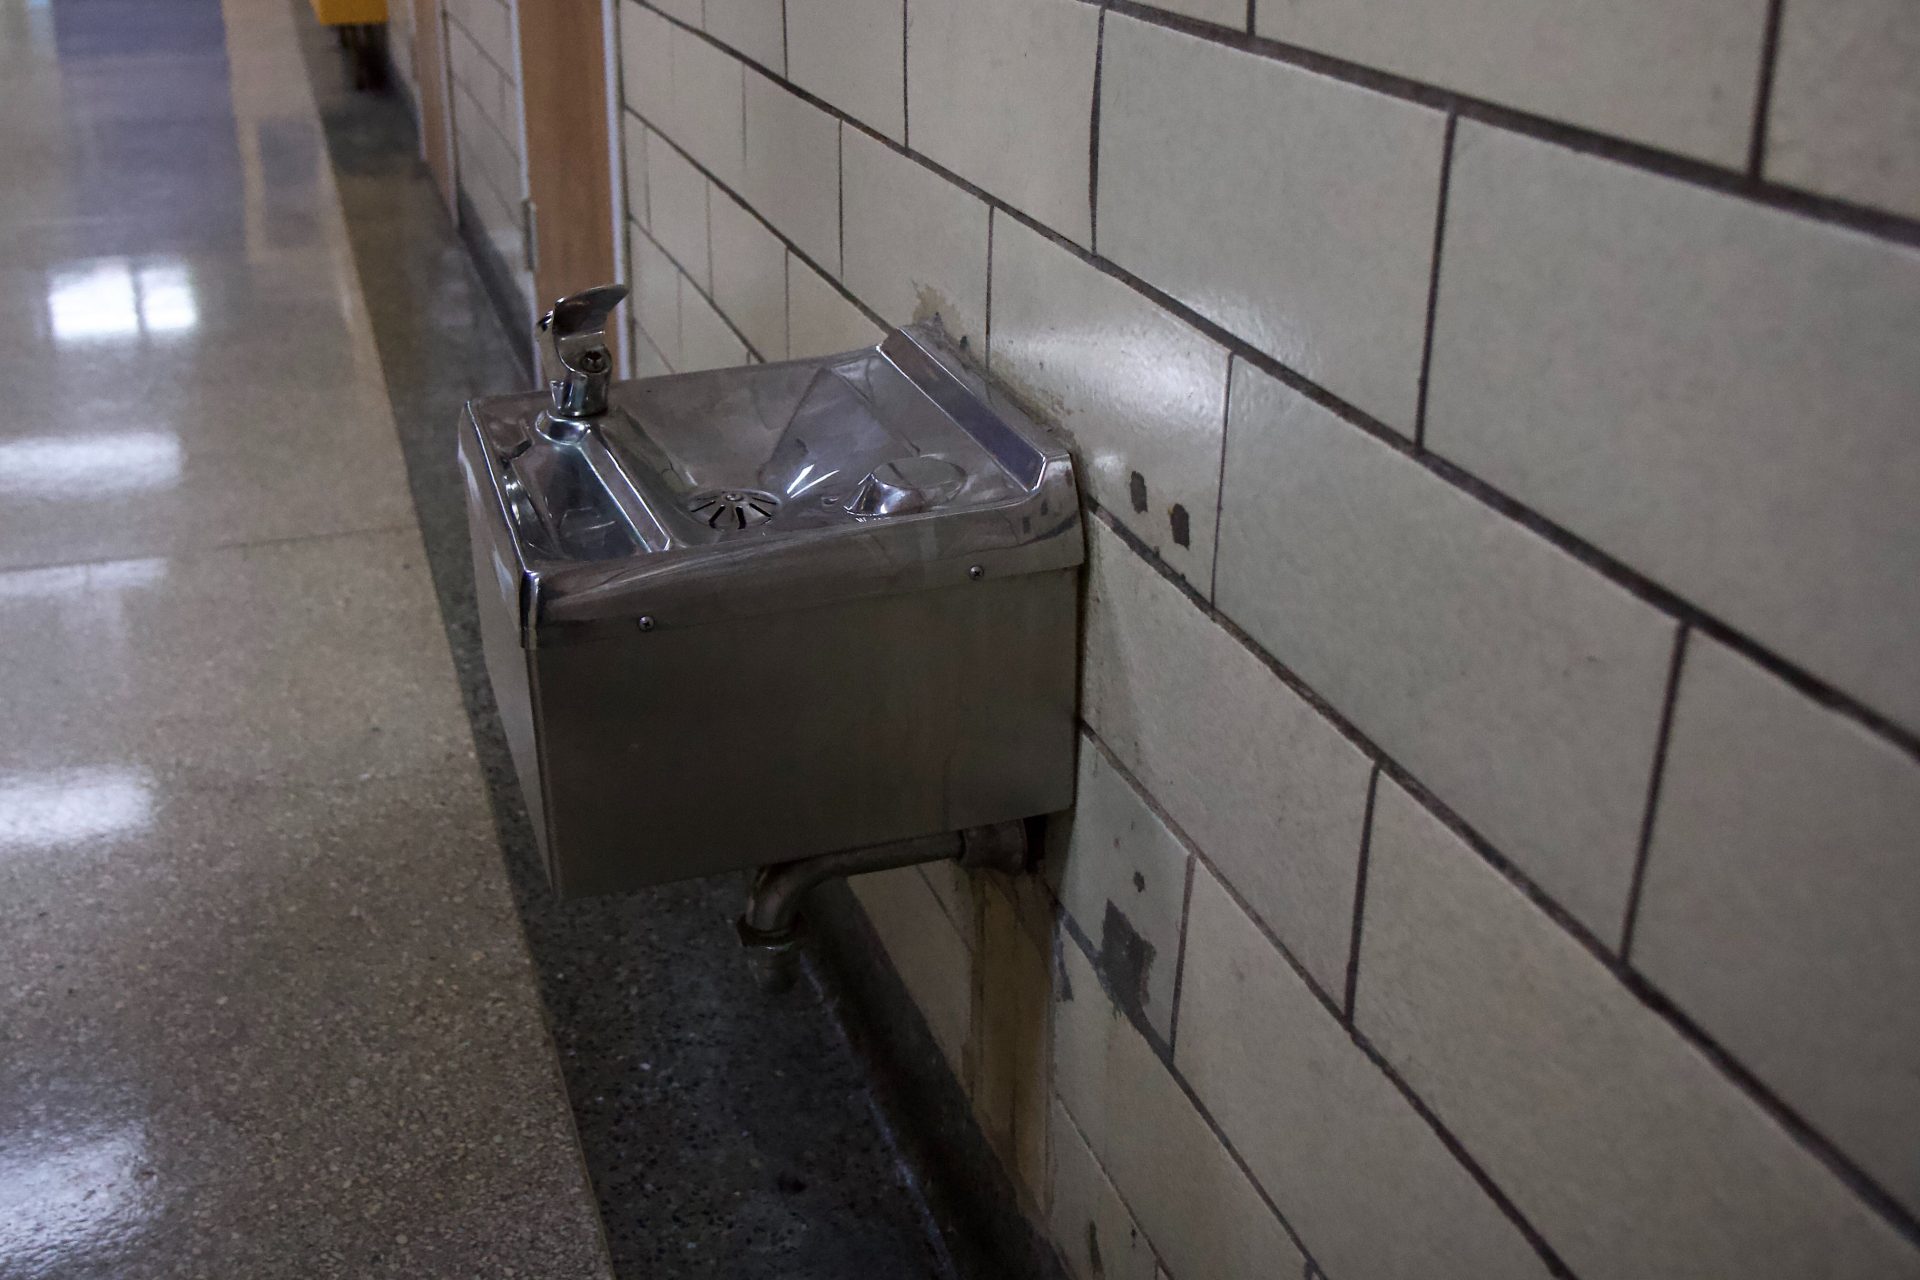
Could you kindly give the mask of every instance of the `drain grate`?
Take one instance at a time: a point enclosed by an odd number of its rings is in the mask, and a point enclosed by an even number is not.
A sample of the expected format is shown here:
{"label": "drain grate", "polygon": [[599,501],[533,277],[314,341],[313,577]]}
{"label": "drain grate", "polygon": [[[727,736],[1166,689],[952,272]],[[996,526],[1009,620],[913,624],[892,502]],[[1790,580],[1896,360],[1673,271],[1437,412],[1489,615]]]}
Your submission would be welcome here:
{"label": "drain grate", "polygon": [[721,531],[739,531],[762,524],[771,519],[780,504],[778,498],[764,491],[740,489],[708,491],[695,495],[687,504],[688,511],[711,528]]}

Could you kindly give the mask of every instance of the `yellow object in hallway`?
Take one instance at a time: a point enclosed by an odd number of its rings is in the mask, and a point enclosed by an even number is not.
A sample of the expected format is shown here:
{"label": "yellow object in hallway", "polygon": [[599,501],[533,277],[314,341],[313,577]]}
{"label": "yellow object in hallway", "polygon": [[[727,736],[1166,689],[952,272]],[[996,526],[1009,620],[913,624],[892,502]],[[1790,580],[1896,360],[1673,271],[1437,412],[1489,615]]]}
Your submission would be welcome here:
{"label": "yellow object in hallway", "polygon": [[317,20],[324,25],[382,24],[387,21],[387,0],[310,0]]}

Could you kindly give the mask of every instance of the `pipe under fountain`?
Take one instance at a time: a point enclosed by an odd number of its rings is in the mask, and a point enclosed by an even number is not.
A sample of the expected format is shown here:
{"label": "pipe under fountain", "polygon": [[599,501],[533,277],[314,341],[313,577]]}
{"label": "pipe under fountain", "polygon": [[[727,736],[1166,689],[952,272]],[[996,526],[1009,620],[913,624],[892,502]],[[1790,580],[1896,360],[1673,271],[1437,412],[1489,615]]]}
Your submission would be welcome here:
{"label": "pipe under fountain", "polygon": [[842,850],[762,867],[755,876],[745,909],[736,926],[759,989],[773,993],[790,989],[796,976],[803,925],[799,910],[807,893],[826,880],[953,859],[969,869],[992,869],[1018,873],[1027,867],[1030,847],[1024,822],[1015,821]]}

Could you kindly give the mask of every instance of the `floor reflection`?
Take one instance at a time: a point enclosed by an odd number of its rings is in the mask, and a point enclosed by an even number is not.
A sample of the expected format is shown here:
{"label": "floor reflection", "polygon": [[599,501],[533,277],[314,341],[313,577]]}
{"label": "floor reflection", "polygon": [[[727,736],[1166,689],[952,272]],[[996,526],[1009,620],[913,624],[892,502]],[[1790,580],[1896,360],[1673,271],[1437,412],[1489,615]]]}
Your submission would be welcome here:
{"label": "floor reflection", "polygon": [[50,328],[55,341],[62,344],[142,336],[178,334],[193,330],[199,323],[199,309],[188,268],[179,262],[137,266],[125,259],[108,259],[73,268],[57,269],[50,273],[47,300]]}
{"label": "floor reflection", "polygon": [[183,450],[178,436],[162,431],[125,431],[86,436],[29,437],[0,443],[0,493],[46,497],[99,495],[175,487],[183,471]]}
{"label": "floor reflection", "polygon": [[142,1224],[147,1152],[144,1132],[137,1123],[124,1123],[99,1130],[58,1130],[58,1137],[12,1149],[0,1146],[0,1258],[11,1258],[25,1269],[7,1274],[59,1276],[65,1267],[104,1245],[122,1250]]}
{"label": "floor reflection", "polygon": [[[138,766],[63,770],[0,776],[0,853],[52,849],[82,841],[124,836],[148,827],[154,810],[154,781],[149,771]],[[4,1217],[5,1191],[0,1187],[0,1217]]]}

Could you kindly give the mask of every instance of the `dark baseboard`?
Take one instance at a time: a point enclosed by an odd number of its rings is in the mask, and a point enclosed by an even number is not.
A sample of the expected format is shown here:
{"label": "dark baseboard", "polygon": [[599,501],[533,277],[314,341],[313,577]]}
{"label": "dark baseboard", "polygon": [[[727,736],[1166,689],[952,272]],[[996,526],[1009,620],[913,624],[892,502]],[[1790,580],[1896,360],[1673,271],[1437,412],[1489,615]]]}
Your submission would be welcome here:
{"label": "dark baseboard", "polygon": [[886,957],[881,943],[846,883],[835,880],[819,887],[807,899],[808,954],[828,1004],[872,1076],[876,1097],[959,1276],[1029,1277],[1033,1280],[1067,1280],[1057,1255],[1021,1209],[1014,1184],[980,1128],[970,1102],[916,1004]]}

